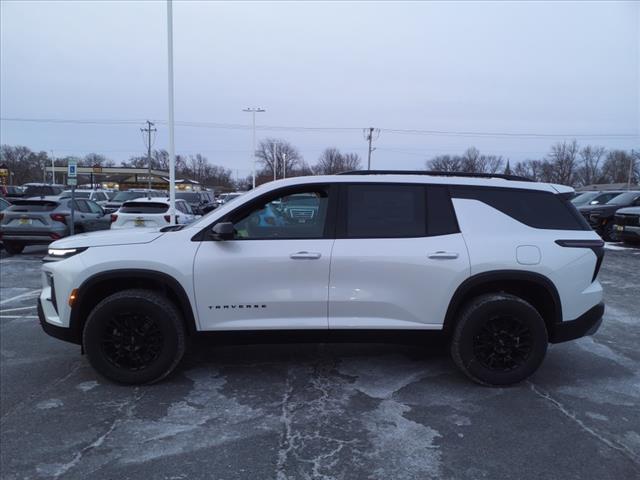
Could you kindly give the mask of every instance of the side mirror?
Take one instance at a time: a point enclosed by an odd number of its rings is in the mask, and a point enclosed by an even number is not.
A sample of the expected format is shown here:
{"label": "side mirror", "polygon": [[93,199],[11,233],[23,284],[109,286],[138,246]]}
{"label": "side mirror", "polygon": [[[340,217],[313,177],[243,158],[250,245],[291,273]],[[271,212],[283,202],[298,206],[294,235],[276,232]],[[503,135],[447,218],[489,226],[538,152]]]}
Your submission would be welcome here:
{"label": "side mirror", "polygon": [[230,222],[222,222],[217,224],[211,229],[212,235],[213,240],[228,240],[233,239],[235,234],[235,230],[234,225]]}

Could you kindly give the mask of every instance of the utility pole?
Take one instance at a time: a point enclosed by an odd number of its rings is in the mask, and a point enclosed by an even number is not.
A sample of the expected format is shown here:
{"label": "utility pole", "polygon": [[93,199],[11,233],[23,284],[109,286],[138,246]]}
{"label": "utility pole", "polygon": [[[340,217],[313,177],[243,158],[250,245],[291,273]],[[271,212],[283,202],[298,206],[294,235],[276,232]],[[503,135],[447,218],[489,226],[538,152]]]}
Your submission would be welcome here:
{"label": "utility pole", "polygon": [[630,156],[628,179],[627,190],[631,190],[631,184],[633,173],[635,161],[635,157],[634,159],[635,154],[634,150],[632,150]]}
{"label": "utility pole", "polygon": [[266,111],[264,108],[248,107],[244,109],[243,108],[243,112],[252,113],[252,169],[252,189],[253,187],[255,190],[256,176],[256,116],[255,118],[256,113],[261,113]]}
{"label": "utility pole", "polygon": [[55,184],[55,159],[54,154],[52,149],[51,151],[51,155],[52,173],[52,184]]}
{"label": "utility pole", "polygon": [[147,134],[146,141],[147,150],[148,172],[148,190],[151,190],[151,158],[152,136],[152,132],[157,132],[157,128],[151,128],[154,127],[154,123],[147,120],[146,123],[147,124],[146,128],[140,128],[141,132],[143,132],[143,135]]}
{"label": "utility pole", "polygon": [[272,146],[273,154],[273,165],[274,181],[277,180],[277,143],[274,142]]}
{"label": "utility pole", "polygon": [[376,149],[372,147],[372,142],[378,139],[380,134],[380,130],[372,127],[363,130],[364,137],[368,142],[368,157],[367,170],[371,170],[371,154]]}

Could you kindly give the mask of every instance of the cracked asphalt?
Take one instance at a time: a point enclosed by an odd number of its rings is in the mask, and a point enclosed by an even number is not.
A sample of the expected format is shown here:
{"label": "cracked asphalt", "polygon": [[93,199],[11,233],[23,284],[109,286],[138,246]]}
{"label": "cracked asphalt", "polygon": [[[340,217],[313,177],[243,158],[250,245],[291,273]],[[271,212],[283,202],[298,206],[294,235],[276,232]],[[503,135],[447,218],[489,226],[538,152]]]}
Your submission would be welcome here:
{"label": "cracked asphalt", "polygon": [[123,387],[109,383],[93,372],[77,347],[46,336],[37,322],[35,304],[40,285],[39,267],[44,251],[32,248],[21,256],[0,258],[0,478],[4,479],[261,479],[472,479],[640,479],[640,250],[609,246],[600,276],[605,289],[606,312],[603,326],[595,336],[551,347],[540,370],[529,381],[511,388],[487,388],[475,385],[458,372],[442,347],[412,345],[348,344],[213,345],[207,340],[196,343],[176,373],[160,384],[144,387]]}

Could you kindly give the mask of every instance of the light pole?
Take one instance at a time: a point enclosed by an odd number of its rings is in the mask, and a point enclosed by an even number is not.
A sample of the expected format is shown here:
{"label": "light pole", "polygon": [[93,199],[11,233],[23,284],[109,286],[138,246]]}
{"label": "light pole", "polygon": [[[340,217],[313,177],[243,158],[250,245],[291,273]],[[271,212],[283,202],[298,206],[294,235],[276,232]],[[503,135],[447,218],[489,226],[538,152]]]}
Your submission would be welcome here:
{"label": "light pole", "polygon": [[172,14],[172,0],[167,0],[167,22],[168,44],[168,93],[169,121],[168,125],[169,131],[169,157],[170,183],[169,187],[170,209],[170,223],[175,225],[175,154],[174,131],[174,86],[173,63],[173,37]]}
{"label": "light pole", "polygon": [[256,122],[255,118],[256,113],[261,113],[266,111],[264,108],[248,107],[244,109],[243,108],[243,112],[252,113],[252,176],[252,188],[256,189],[255,188],[256,184],[256,128]]}
{"label": "light pole", "polygon": [[285,152],[284,151],[282,155],[283,159],[283,179],[287,178],[286,177],[286,161],[287,153]]}

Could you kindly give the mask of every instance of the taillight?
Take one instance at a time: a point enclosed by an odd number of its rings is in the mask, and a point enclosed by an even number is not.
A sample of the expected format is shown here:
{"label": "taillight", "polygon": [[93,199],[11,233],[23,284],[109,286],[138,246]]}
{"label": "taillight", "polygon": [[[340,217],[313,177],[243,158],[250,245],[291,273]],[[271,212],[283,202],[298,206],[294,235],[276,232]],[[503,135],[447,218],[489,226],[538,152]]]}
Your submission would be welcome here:
{"label": "taillight", "polygon": [[62,238],[61,235],[60,235],[56,233],[51,233],[49,234],[52,239],[56,240]]}
{"label": "taillight", "polygon": [[4,217],[4,214],[2,213],[0,213],[0,220],[1,222]]}
{"label": "taillight", "polygon": [[118,217],[117,214],[111,214],[110,219],[111,223],[112,223],[116,222]]}
{"label": "taillight", "polygon": [[[167,223],[170,223],[171,220],[171,216],[169,215],[164,215],[164,218]],[[177,224],[179,220],[179,216],[177,214],[175,217],[175,221]]]}
{"label": "taillight", "polygon": [[67,223],[65,215],[58,213],[52,213],[54,214],[50,214],[51,219],[65,224],[66,225]]}

